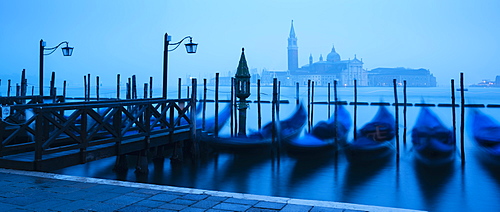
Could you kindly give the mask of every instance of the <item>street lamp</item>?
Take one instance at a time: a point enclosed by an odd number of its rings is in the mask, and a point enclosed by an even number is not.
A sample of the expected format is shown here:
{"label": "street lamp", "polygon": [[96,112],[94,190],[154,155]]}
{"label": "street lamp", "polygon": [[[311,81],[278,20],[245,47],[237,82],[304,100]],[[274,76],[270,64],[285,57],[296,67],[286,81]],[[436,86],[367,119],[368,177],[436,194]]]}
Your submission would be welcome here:
{"label": "street lamp", "polygon": [[[44,55],[49,55],[51,54],[58,48],[63,44],[66,44],[66,46],[61,48],[62,50],[63,56],[71,56],[74,48],[67,45],[70,44],[66,41],[60,42],[57,46],[49,48],[46,48],[46,42],[41,39],[40,42],[40,52],[39,56],[40,58],[39,77],[39,95],[43,97],[43,69],[44,59]],[[45,53],[45,50],[50,51],[47,53]]]}
{"label": "street lamp", "polygon": [[[168,52],[176,50],[179,46],[185,39],[189,38],[189,43],[185,44],[186,50],[188,54],[196,53],[197,47],[198,44],[192,42],[192,38],[193,37],[189,36],[184,37],[181,41],[174,43],[170,44],[169,42],[171,41],[171,36],[168,35],[168,33],[165,33],[165,38],[164,36],[165,41],[164,46],[163,70],[163,89],[162,96],[163,98],[167,98],[167,82],[168,76],[167,78],[168,68]],[[168,49],[169,45],[176,46],[172,49]]]}

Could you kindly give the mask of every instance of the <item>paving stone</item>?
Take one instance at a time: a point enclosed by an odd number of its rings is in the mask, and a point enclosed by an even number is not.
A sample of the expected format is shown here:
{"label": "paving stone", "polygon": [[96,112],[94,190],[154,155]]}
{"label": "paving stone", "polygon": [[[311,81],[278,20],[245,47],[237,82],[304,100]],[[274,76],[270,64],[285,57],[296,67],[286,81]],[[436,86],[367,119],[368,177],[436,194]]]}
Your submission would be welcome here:
{"label": "paving stone", "polygon": [[68,200],[64,200],[55,198],[53,199],[51,199],[38,202],[24,206],[28,209],[39,210],[46,210],[59,206],[71,203],[73,201]]}
{"label": "paving stone", "polygon": [[255,200],[251,200],[235,198],[229,198],[223,202],[228,203],[234,203],[238,204],[253,205],[259,202],[260,201]]}
{"label": "paving stone", "polygon": [[158,190],[144,189],[139,189],[132,192],[136,193],[149,194],[153,195],[158,194],[163,192]]}
{"label": "paving stone", "polygon": [[344,209],[343,212],[367,212],[369,211],[358,210],[348,209]]}
{"label": "paving stone", "polygon": [[114,188],[109,190],[108,192],[110,192],[124,194],[136,191],[137,189],[138,191],[138,188],[126,187],[118,186]]}
{"label": "paving stone", "polygon": [[90,211],[116,211],[119,209],[126,207],[126,205],[124,204],[111,204],[98,202],[98,203],[95,204],[88,207],[86,208]]}
{"label": "paving stone", "polygon": [[94,195],[92,195],[84,197],[84,199],[89,200],[101,202],[109,200],[117,197],[121,195],[117,193],[108,193],[104,192],[102,193],[94,193]]}
{"label": "paving stone", "polygon": [[167,203],[165,204],[160,206],[159,208],[164,209],[177,210],[175,211],[181,210],[187,207],[186,205],[181,205],[169,203]]}
{"label": "paving stone", "polygon": [[205,210],[206,209],[196,208],[189,207],[187,208],[186,208],[182,210],[179,211],[181,212],[204,212]]}
{"label": "paving stone", "polygon": [[156,208],[158,209],[154,209],[149,212],[177,212],[177,210],[173,210],[163,209]]}
{"label": "paving stone", "polygon": [[85,199],[92,196],[96,195],[95,193],[91,193],[83,191],[76,191],[78,192],[74,192],[68,195],[69,194],[54,194],[53,197],[62,199],[71,200],[78,200]]}
{"label": "paving stone", "polygon": [[228,199],[228,197],[222,197],[214,196],[210,196],[208,197],[204,200],[215,201],[222,202]]}
{"label": "paving stone", "polygon": [[214,209],[213,208],[211,209],[206,210],[206,212],[227,212],[230,210],[226,210]]}
{"label": "paving stone", "polygon": [[177,198],[179,199],[177,199],[170,201],[170,203],[175,204],[184,205],[188,206],[193,204],[197,202],[198,201],[183,199]]}
{"label": "paving stone", "polygon": [[250,208],[252,206],[248,205],[242,204],[226,203],[224,202],[214,206],[213,208],[216,209],[226,210],[235,211],[244,211]]}
{"label": "paving stone", "polygon": [[27,196],[18,196],[20,197],[5,198],[1,201],[4,203],[21,206],[25,206],[31,204],[45,200],[45,199],[35,197]]}
{"label": "paving stone", "polygon": [[343,209],[335,208],[321,207],[315,206],[309,211],[312,212],[343,212]]}
{"label": "paving stone", "polygon": [[130,205],[143,200],[146,198],[130,196],[126,195],[122,195],[105,201],[105,203],[116,204],[121,204]]}
{"label": "paving stone", "polygon": [[147,200],[143,200],[136,203],[133,205],[143,206],[152,208],[156,208],[160,206],[165,204],[165,202],[157,201],[146,199]]}
{"label": "paving stone", "polygon": [[281,210],[278,210],[270,209],[260,208],[253,208],[253,207],[249,209],[244,212],[277,212]]}
{"label": "paving stone", "polygon": [[201,200],[205,199],[210,195],[200,194],[188,194],[186,195],[185,195],[181,197],[182,199],[197,200]]}
{"label": "paving stone", "polygon": [[259,202],[252,207],[268,209],[273,209],[278,210],[283,208],[286,204],[282,203],[267,202],[263,201],[264,202]]}
{"label": "paving stone", "polygon": [[116,211],[123,212],[148,212],[152,210],[152,208],[145,207],[143,206],[139,206],[131,205],[126,207],[125,207],[118,210]]}
{"label": "paving stone", "polygon": [[312,206],[299,205],[292,204],[288,204],[279,211],[284,212],[288,212],[305,211],[310,211],[308,210],[312,209]]}
{"label": "paving stone", "polygon": [[80,209],[86,209],[93,205],[94,204],[98,203],[94,201],[83,200],[79,200],[77,201],[73,201],[69,203],[51,208],[51,210],[60,211],[72,211]]}
{"label": "paving stone", "polygon": [[153,200],[160,201],[169,202],[175,199],[179,198],[179,196],[177,195],[169,194],[165,194],[161,193],[163,194],[158,194],[151,197],[148,199]]}
{"label": "paving stone", "polygon": [[201,200],[201,201],[194,203],[196,204],[191,205],[191,207],[198,208],[202,208],[207,209],[211,208],[216,205],[220,203],[221,202],[215,201],[205,200]]}
{"label": "paving stone", "polygon": [[58,193],[62,193],[66,194],[82,190],[80,188],[66,187],[48,187],[50,188],[45,188],[42,190],[46,191]]}

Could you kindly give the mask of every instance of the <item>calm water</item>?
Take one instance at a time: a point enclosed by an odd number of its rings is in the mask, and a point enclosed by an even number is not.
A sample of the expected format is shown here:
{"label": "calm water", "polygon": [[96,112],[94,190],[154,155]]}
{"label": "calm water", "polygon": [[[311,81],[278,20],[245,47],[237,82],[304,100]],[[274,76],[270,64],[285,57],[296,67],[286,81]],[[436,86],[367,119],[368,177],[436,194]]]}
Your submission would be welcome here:
{"label": "calm water", "polygon": [[[466,131],[465,138],[466,160],[465,167],[461,166],[459,152],[454,165],[448,167],[437,169],[415,165],[410,142],[410,135],[407,133],[407,145],[401,144],[399,164],[395,159],[382,163],[365,166],[353,166],[347,162],[341,151],[336,155],[291,157],[282,152],[279,156],[267,153],[239,155],[223,153],[217,154],[208,154],[196,161],[186,160],[181,164],[173,164],[167,159],[163,162],[151,162],[148,175],[135,174],[134,158],[129,156],[129,171],[120,173],[113,172],[115,157],[54,171],[63,174],[140,182],[204,189],[307,199],[323,200],[437,211],[498,211],[500,204],[500,167],[487,165],[479,160],[474,143]],[[450,88],[408,88],[408,103],[451,103]],[[470,88],[465,94],[466,103],[500,104],[500,88]],[[393,88],[359,88],[358,93],[358,101],[370,102],[379,101],[394,102]],[[280,118],[286,118],[294,109],[295,88],[281,88],[282,99],[290,100],[291,104],[282,104],[280,108]],[[358,128],[372,118],[377,109],[377,106],[358,106]],[[452,124],[451,107],[432,107],[444,123],[451,128]],[[326,105],[314,105],[314,122],[327,119],[328,110]],[[257,129],[257,104],[250,104],[248,125],[250,129]],[[407,118],[408,132],[412,128],[420,107],[408,107]],[[339,99],[346,101],[353,102],[353,88],[339,88]],[[315,101],[327,101],[326,88],[315,88]],[[270,104],[262,104],[263,124],[271,120]],[[481,108],[482,111],[500,120],[499,108]],[[262,100],[271,100],[272,88],[262,88]],[[399,107],[401,141],[403,141],[403,108]],[[302,87],[299,92],[302,99],[307,100],[307,88]],[[457,107],[457,133],[460,128],[460,109]],[[403,102],[402,88],[398,88],[398,101]],[[251,100],[256,99],[256,91],[252,90]],[[229,92],[223,92],[220,98],[225,99]],[[223,134],[229,134],[229,127],[225,127]],[[207,105],[208,111],[213,111],[213,105]],[[213,92],[209,91],[208,96],[213,100]],[[460,103],[460,96],[457,91],[457,103]],[[352,114],[353,106],[346,107]],[[389,109],[394,112],[394,106]],[[177,96],[172,93],[168,96]]]}

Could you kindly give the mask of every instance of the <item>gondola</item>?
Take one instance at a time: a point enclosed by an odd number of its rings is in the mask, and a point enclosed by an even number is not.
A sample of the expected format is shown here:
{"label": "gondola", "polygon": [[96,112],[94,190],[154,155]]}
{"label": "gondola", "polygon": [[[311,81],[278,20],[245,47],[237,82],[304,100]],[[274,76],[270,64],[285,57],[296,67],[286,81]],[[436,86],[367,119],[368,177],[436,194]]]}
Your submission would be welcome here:
{"label": "gondola", "polygon": [[[336,118],[334,113],[327,121],[321,121],[316,124],[312,129],[311,133],[306,133],[304,136],[284,142],[284,145],[288,152],[293,153],[317,153],[326,151],[335,150],[337,146],[337,142],[345,143],[352,123],[349,112],[345,108],[343,105],[338,105],[337,107]],[[337,120],[337,125],[335,120]]]}
{"label": "gondola", "polygon": [[395,150],[393,142],[395,135],[395,120],[393,115],[388,111],[386,107],[381,106],[373,119],[362,127],[357,133],[356,139],[344,145],[344,151],[349,162],[362,162],[360,163],[369,162],[375,160],[384,159],[393,154]]}
{"label": "gondola", "polygon": [[452,131],[444,126],[437,116],[427,107],[423,107],[418,115],[416,123],[411,132],[411,141],[413,145],[413,149],[415,152],[416,159],[420,162],[427,165],[441,165],[448,164],[454,161],[455,157],[456,143]]}
{"label": "gondola", "polygon": [[[272,146],[272,137],[273,125],[272,123],[268,123],[258,131],[250,133],[247,137],[216,137],[208,135],[202,135],[201,140],[207,144],[213,149],[217,151],[246,152],[244,151],[250,152],[254,150],[270,149]],[[278,132],[275,138],[278,143],[278,137],[281,141],[285,141],[293,139],[299,136],[306,122],[307,118],[306,110],[302,104],[299,104],[297,108],[293,114],[285,120],[280,121],[275,123],[276,131]]]}
{"label": "gondola", "polygon": [[483,113],[476,109],[472,111],[471,124],[471,132],[474,139],[481,152],[481,155],[486,159],[490,161],[495,163],[500,164],[500,124],[489,116]]}

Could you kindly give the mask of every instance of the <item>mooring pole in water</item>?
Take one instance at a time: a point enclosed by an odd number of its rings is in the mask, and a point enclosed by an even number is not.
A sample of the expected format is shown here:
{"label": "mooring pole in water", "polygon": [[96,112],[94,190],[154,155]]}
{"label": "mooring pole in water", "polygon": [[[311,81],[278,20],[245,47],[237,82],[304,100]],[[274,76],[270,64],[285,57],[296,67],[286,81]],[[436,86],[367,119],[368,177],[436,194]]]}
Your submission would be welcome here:
{"label": "mooring pole in water", "polygon": [[117,80],[116,89],[117,99],[120,99],[120,74],[117,74]]}
{"label": "mooring pole in water", "polygon": [[100,99],[100,91],[99,89],[100,85],[99,87],[100,83],[99,76],[96,76],[96,98],[98,102]]}
{"label": "mooring pole in water", "polygon": [[234,130],[234,126],[233,105],[237,104],[236,103],[235,98],[235,91],[234,87],[235,79],[234,77],[231,77],[231,84],[230,91],[231,89],[230,96],[230,105],[231,103],[230,110],[230,136],[232,137],[236,134],[234,133],[233,132]]}
{"label": "mooring pole in water", "polygon": [[190,118],[192,123],[191,126],[191,138],[193,145],[194,150],[195,158],[198,158],[199,154],[199,145],[196,132],[197,132],[196,113],[196,105],[197,107],[196,101],[197,83],[197,79],[193,77],[192,82],[191,109]]}
{"label": "mooring pole in water", "polygon": [[149,89],[149,98],[153,98],[153,77],[150,76]]}
{"label": "mooring pole in water", "polygon": [[403,82],[404,89],[403,87],[403,91],[404,100],[403,115],[404,126],[403,139],[403,143],[406,147],[406,143],[407,125],[407,119],[406,121],[407,113],[407,95],[406,91],[407,83],[405,79]]}
{"label": "mooring pole in water", "polygon": [[148,98],[148,83],[144,83],[143,94],[144,92],[144,98],[143,96],[144,99]]}
{"label": "mooring pole in water", "polygon": [[216,73],[215,90],[215,119],[214,134],[217,139],[218,135],[218,131],[219,119],[218,115],[219,105],[218,106],[219,99],[219,95],[218,97],[219,91],[219,73]]}
{"label": "mooring pole in water", "polygon": [[[279,80],[278,83],[276,95],[276,105],[275,103],[276,111],[276,120],[279,124],[280,120],[280,86],[281,82]],[[281,143],[281,133],[277,133],[278,148],[278,154],[280,149]],[[278,127],[277,132],[281,132],[281,123]]]}
{"label": "mooring pole in water", "polygon": [[238,118],[238,107],[236,97],[236,92],[238,88],[235,77],[231,79],[234,80],[234,84],[232,88],[230,89],[234,89],[234,104],[232,106],[232,112],[234,116],[234,132],[235,136],[237,135],[238,131]]}
{"label": "mooring pole in water", "polygon": [[309,78],[308,83],[308,90],[307,107],[307,115],[308,113],[307,122],[308,127],[307,129],[310,134],[311,130],[311,111],[310,107],[311,95],[311,81]]}
{"label": "mooring pole in water", "polygon": [[455,143],[456,146],[456,115],[455,98],[455,92],[454,79],[451,79],[451,97],[452,103],[451,101],[452,109],[452,115],[453,133],[453,140]]}
{"label": "mooring pole in water", "polygon": [[327,117],[329,118],[331,115],[331,111],[330,107],[331,103],[331,97],[330,99],[331,93],[330,83],[328,83],[327,99],[328,115]]}
{"label": "mooring pole in water", "polygon": [[465,154],[464,141],[465,123],[465,107],[464,86],[464,75],[462,71],[460,74],[460,82],[461,100],[461,122],[460,131],[461,149],[461,153],[462,165],[466,164],[465,163]]}
{"label": "mooring pole in water", "polygon": [[11,84],[11,80],[9,78],[8,82],[7,91],[7,96],[10,97]]}
{"label": "mooring pole in water", "polygon": [[[87,84],[86,75],[83,76],[84,80],[84,101],[87,101],[87,97],[88,99],[87,94],[88,90],[87,89]],[[9,89],[10,87],[10,82],[9,84]]]}
{"label": "mooring pole in water", "polygon": [[203,103],[202,120],[202,130],[206,130],[206,110],[207,94],[207,79],[205,78],[203,79],[204,83]]}
{"label": "mooring pole in water", "polygon": [[312,128],[314,116],[314,81],[312,81],[311,86],[311,112],[310,110],[311,116],[311,124],[310,122],[311,128]]}
{"label": "mooring pole in water", "polygon": [[257,104],[258,122],[258,128],[260,131],[261,127],[261,117],[262,119],[261,112],[262,112],[261,107],[261,81],[259,78],[257,81]]}
{"label": "mooring pole in water", "polygon": [[190,98],[190,86],[187,86],[187,89],[186,98]]}
{"label": "mooring pole in water", "polygon": [[181,88],[182,90],[181,85],[181,78],[178,78],[178,99],[181,99]]}
{"label": "mooring pole in water", "polygon": [[55,99],[55,92],[54,94],[55,88],[55,72],[54,71],[52,72],[51,73],[50,88],[48,89],[50,89],[49,93],[52,98]]}
{"label": "mooring pole in water", "polygon": [[299,103],[299,84],[297,81],[296,86],[296,105],[300,104]]}
{"label": "mooring pole in water", "polygon": [[[334,84],[334,98],[335,104],[334,111],[334,115],[335,131],[335,135],[338,135],[338,124],[337,120],[338,116],[337,110],[338,112],[338,107],[339,101],[338,103],[337,88],[337,82],[335,79]],[[339,146],[338,142],[338,138],[339,137],[335,136],[335,144],[338,151],[338,146]],[[337,152],[336,155],[335,153],[336,157],[337,157]]]}
{"label": "mooring pole in water", "polygon": [[65,79],[63,82],[63,99],[67,98],[66,97],[66,95],[67,83]]}
{"label": "mooring pole in water", "polygon": [[90,76],[92,75],[88,74],[87,77],[87,88],[88,92],[87,90],[88,101],[90,101],[91,95],[91,86],[90,88],[91,84],[91,81]]}
{"label": "mooring pole in water", "polygon": [[358,80],[354,79],[354,106],[353,123],[353,137],[355,141],[357,137],[357,81]]}
{"label": "mooring pole in water", "polygon": [[[132,75],[132,99],[137,99],[137,86],[136,79],[136,75]],[[90,83],[89,84],[90,86]]]}
{"label": "mooring pole in water", "polygon": [[396,158],[399,159],[400,150],[399,145],[399,124],[398,105],[397,88],[397,83],[396,79],[393,79],[394,97],[395,101],[394,106],[395,104],[395,128],[396,146],[396,150],[397,154]]}
{"label": "mooring pole in water", "polygon": [[272,103],[272,139],[272,143],[275,147],[276,145],[276,120],[275,113],[276,115],[276,110],[275,103],[276,105],[277,82],[277,78],[273,78],[273,86]]}
{"label": "mooring pole in water", "polygon": [[130,78],[126,79],[128,80],[126,84],[126,99],[130,99],[130,80],[131,82]]}

